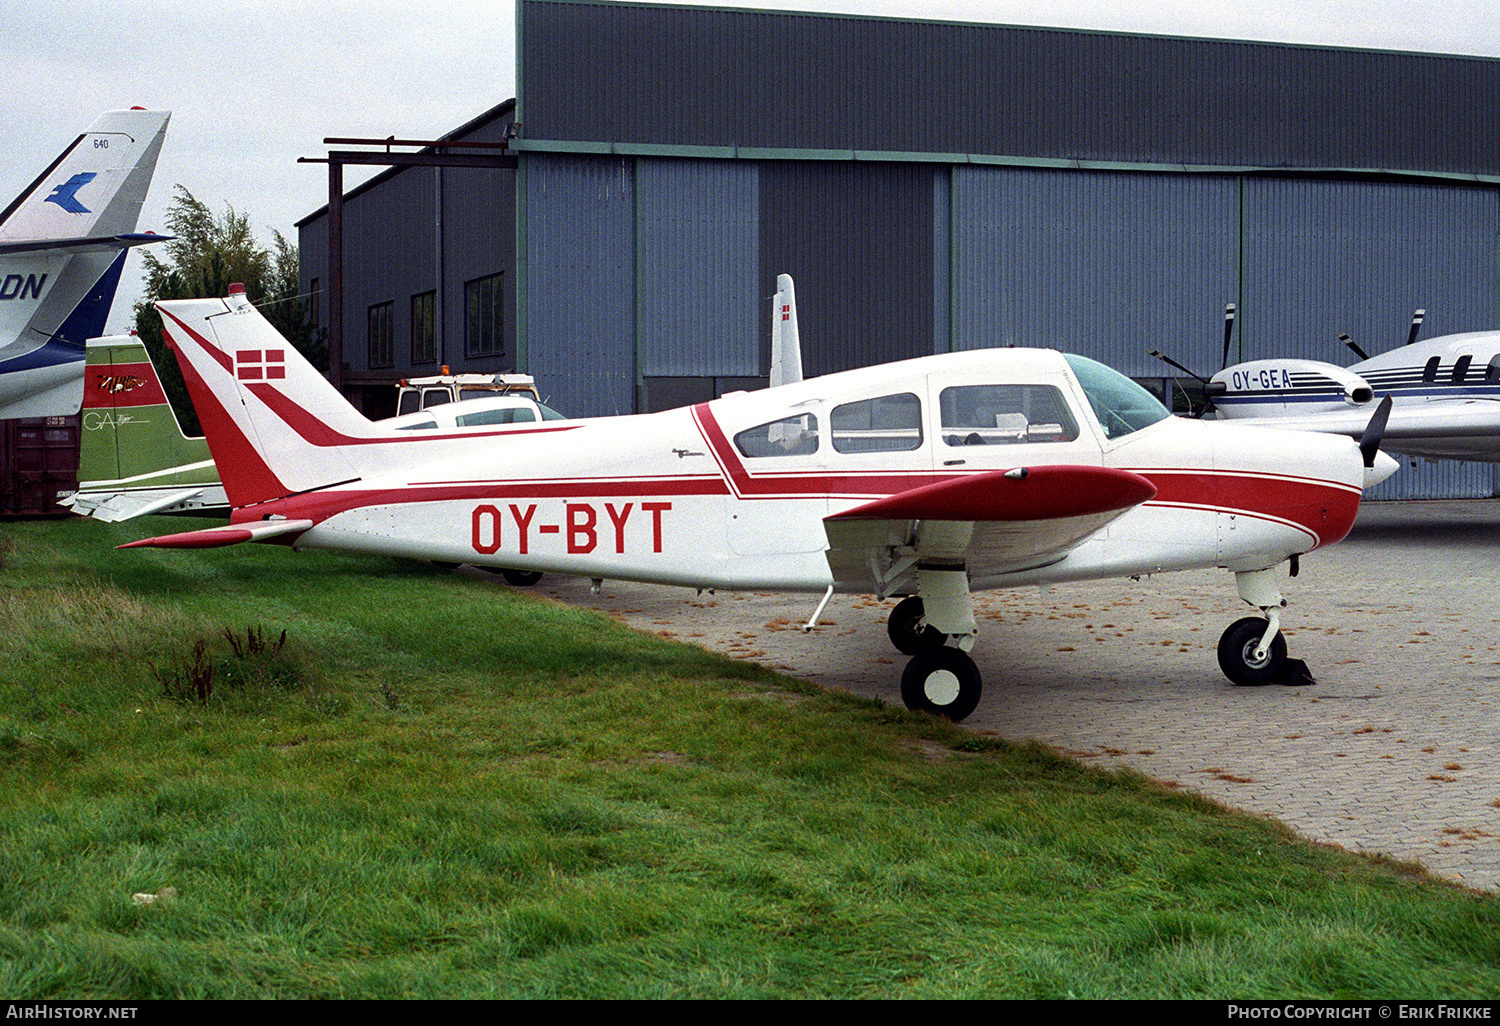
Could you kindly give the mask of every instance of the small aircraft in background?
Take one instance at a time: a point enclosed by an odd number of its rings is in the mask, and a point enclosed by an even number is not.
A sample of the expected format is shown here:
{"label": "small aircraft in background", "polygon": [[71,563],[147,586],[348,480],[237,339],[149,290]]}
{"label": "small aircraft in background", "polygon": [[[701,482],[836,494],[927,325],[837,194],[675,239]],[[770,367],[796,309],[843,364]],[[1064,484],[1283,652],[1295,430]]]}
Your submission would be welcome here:
{"label": "small aircraft in background", "polygon": [[[1500,462],[1500,331],[1486,331],[1443,336],[1416,343],[1426,310],[1416,310],[1405,345],[1371,357],[1346,334],[1338,336],[1361,360],[1346,368],[1328,362],[1291,358],[1263,359],[1227,366],[1204,381],[1204,394],[1217,420],[1360,437],[1379,401],[1389,395],[1393,403],[1381,446],[1387,451],[1426,459],[1483,462]],[[1226,308],[1225,360],[1235,312],[1232,304]],[[1154,351],[1154,355],[1197,378],[1192,372]]]}
{"label": "small aircraft in background", "polygon": [[1291,665],[1280,628],[1279,565],[1343,537],[1353,524],[1363,489],[1394,471],[1395,462],[1379,453],[1380,417],[1374,416],[1362,440],[1175,419],[1143,388],[1100,363],[1048,350],[996,349],[951,353],[833,374],[660,413],[458,431],[397,432],[366,420],[284,341],[237,288],[228,298],[158,303],[233,509],[229,526],[145,539],[121,547],[205,548],[253,541],[701,588],[799,591],[822,595],[811,628],[834,591],[904,596],[887,623],[892,643],[912,657],[901,678],[905,704],[961,721],[980,701],[981,675],[969,653],[978,637],[970,591],[1220,566],[1234,573],[1240,597],[1261,612],[1231,624],[1218,643],[1219,666],[1239,685],[1283,680]]}
{"label": "small aircraft in background", "polygon": [[0,419],[77,414],[81,404],[85,341],[103,332],[129,247],[166,240],[163,236],[136,233],[137,223],[165,134],[170,112],[135,109],[105,113],[0,214]]}

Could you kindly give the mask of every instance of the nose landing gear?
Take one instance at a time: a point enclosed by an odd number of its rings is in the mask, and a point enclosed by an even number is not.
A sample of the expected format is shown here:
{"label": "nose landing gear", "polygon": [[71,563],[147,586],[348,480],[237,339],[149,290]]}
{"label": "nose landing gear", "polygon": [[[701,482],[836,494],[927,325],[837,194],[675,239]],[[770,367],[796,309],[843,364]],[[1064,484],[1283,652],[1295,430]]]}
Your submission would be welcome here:
{"label": "nose landing gear", "polygon": [[1267,684],[1302,685],[1315,683],[1304,661],[1287,658],[1287,643],[1280,632],[1279,610],[1286,604],[1276,586],[1273,569],[1236,572],[1236,581],[1241,599],[1261,610],[1262,617],[1246,617],[1232,623],[1223,633],[1217,647],[1217,657],[1221,670],[1232,683],[1242,686],[1258,686]]}

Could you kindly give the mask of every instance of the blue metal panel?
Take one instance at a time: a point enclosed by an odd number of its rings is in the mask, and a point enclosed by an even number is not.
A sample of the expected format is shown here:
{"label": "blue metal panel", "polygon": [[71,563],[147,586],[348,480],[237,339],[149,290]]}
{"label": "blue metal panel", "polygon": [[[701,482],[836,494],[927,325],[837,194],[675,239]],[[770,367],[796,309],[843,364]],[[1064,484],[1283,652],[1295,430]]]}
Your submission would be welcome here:
{"label": "blue metal panel", "polygon": [[1489,464],[1443,461],[1435,463],[1400,458],[1402,466],[1400,471],[1366,494],[1365,501],[1486,498],[1496,495],[1496,466]]}
{"label": "blue metal panel", "polygon": [[1095,357],[1134,377],[1170,374],[1146,352],[1154,347],[1207,367],[1217,363],[1224,304],[1237,298],[1237,182],[1230,177],[1095,173],[960,167],[953,174],[954,349],[1015,345],[1045,345]]}
{"label": "blue metal panel", "polygon": [[648,376],[751,376],[760,374],[759,298],[768,292],[759,277],[759,216],[758,165],[748,162],[643,159],[637,164],[641,260],[640,301],[641,374]]}
{"label": "blue metal panel", "polygon": [[1349,363],[1349,353],[1335,341],[1342,331],[1351,335],[1372,354],[1404,342],[1414,308],[1427,308],[1423,337],[1496,327],[1497,234],[1500,230],[1500,194],[1493,189],[1412,182],[1284,179],[1247,179],[1245,190],[1245,299],[1242,322],[1245,359],[1287,355]]}
{"label": "blue metal panel", "polygon": [[575,417],[634,413],[635,403],[635,206],[634,161],[622,159],[586,159],[531,155],[523,157],[526,211],[526,303],[528,368],[542,392],[555,400],[554,405]]}

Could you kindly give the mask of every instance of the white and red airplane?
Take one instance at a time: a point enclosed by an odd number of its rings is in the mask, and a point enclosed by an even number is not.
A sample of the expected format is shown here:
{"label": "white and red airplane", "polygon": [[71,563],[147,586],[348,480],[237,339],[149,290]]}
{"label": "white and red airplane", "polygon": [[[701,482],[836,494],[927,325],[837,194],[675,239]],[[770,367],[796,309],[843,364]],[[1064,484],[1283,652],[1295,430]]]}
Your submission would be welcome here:
{"label": "white and red airplane", "polygon": [[1378,453],[1378,416],[1360,445],[1345,438],[1175,419],[1144,389],[1098,362],[1049,350],[993,349],[938,355],[814,378],[656,414],[508,426],[484,432],[398,432],[361,417],[236,290],[226,299],[168,301],[158,304],[233,508],[230,526],[135,541],[126,546],[209,547],[252,541],[419,558],[710,589],[846,592],[902,597],[887,625],[894,644],[912,656],[901,681],[905,704],[960,720],[976,708],[982,684],[971,651],[977,635],[970,591],[1222,566],[1235,574],[1240,596],[1262,613],[1231,624],[1217,647],[1221,667],[1236,684],[1281,680],[1291,665],[1279,629],[1278,566],[1343,538],[1353,524],[1363,488],[1395,471],[1395,461]]}

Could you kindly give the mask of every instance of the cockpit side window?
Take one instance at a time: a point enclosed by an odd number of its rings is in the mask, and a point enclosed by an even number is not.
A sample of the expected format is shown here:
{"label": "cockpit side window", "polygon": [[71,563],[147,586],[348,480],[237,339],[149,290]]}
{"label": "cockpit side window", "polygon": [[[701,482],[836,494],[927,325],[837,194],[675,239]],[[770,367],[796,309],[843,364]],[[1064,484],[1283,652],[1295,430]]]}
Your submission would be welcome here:
{"label": "cockpit side window", "polygon": [[1500,353],[1495,354],[1497,355],[1492,356],[1488,364],[1485,374],[1485,382],[1491,384],[1500,383]]}
{"label": "cockpit side window", "polygon": [[734,444],[741,454],[749,458],[807,455],[816,452],[818,445],[818,428],[816,415],[806,413],[785,418],[739,432],[734,437]]}
{"label": "cockpit side window", "polygon": [[1172,416],[1156,397],[1131,379],[1100,363],[1081,356],[1065,355],[1066,360],[1082,387],[1098,422],[1109,440],[1117,439]]}
{"label": "cockpit side window", "polygon": [[835,407],[832,412],[830,431],[834,450],[843,453],[906,451],[920,448],[923,442],[921,404],[915,393],[901,393],[852,402]]}
{"label": "cockpit side window", "polygon": [[1053,386],[1028,384],[948,386],[939,395],[943,441],[950,446],[1074,441],[1078,436],[1077,425],[1060,390]]}
{"label": "cockpit side window", "polygon": [[1464,355],[1457,360],[1453,369],[1452,376],[1452,380],[1454,384],[1462,384],[1466,377],[1472,361],[1472,356],[1468,355]]}
{"label": "cockpit side window", "polygon": [[1434,382],[1437,376],[1441,358],[1438,356],[1432,356],[1426,363],[1424,367],[1422,378],[1423,382]]}

